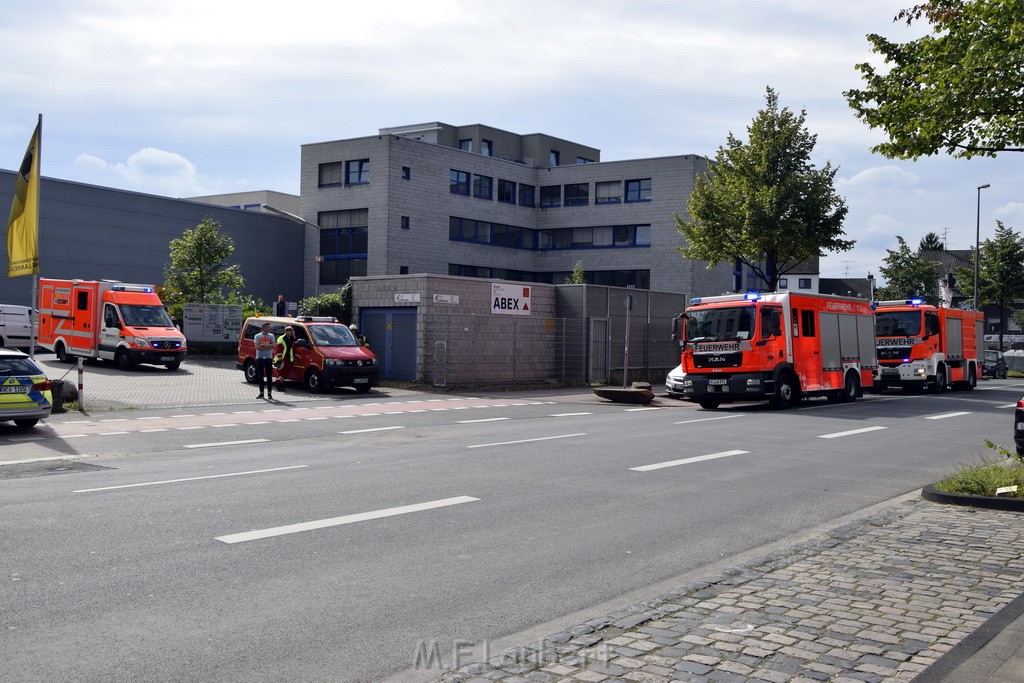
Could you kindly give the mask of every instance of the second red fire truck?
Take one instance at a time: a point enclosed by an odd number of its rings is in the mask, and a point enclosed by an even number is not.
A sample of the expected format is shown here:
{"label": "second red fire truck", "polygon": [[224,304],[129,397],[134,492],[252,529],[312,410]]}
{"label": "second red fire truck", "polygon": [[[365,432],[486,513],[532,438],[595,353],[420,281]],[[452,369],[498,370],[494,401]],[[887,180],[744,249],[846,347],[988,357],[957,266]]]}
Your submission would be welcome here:
{"label": "second red fire truck", "polygon": [[872,385],[876,368],[875,319],[869,302],[863,299],[806,293],[781,292],[764,294],[740,294],[695,298],[678,319],[676,337],[682,348],[682,368],[685,373],[681,398],[699,403],[705,409],[717,408],[721,403],[767,399],[774,407],[787,408],[806,396],[825,396],[831,401],[853,401]]}

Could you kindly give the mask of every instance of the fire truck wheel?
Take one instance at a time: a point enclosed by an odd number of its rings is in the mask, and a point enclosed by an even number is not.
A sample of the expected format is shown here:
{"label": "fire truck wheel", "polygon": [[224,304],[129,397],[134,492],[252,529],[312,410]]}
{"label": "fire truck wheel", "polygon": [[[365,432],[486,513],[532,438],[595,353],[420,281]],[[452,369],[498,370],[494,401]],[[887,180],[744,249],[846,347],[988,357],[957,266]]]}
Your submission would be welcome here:
{"label": "fire truck wheel", "polygon": [[844,388],[841,395],[841,402],[852,402],[856,400],[859,392],[859,382],[857,376],[852,372],[847,372],[844,383]]}
{"label": "fire truck wheel", "polygon": [[798,389],[795,378],[791,375],[787,373],[780,376],[776,390],[775,396],[772,397],[771,404],[775,409],[787,409],[796,404],[799,398]]}
{"label": "fire truck wheel", "polygon": [[945,366],[940,366],[937,370],[934,382],[931,387],[931,393],[936,394],[941,394],[947,389],[947,378]]}
{"label": "fire truck wheel", "polygon": [[133,364],[131,358],[127,352],[123,350],[118,350],[115,354],[114,363],[118,370],[127,371],[133,369]]}
{"label": "fire truck wheel", "polygon": [[711,398],[704,398],[699,400],[699,404],[702,409],[711,410],[717,409],[721,403],[719,399]]}
{"label": "fire truck wheel", "polygon": [[58,361],[64,363],[70,362],[74,360],[74,357],[69,354],[63,342],[58,341],[54,348],[54,352]]}
{"label": "fire truck wheel", "polygon": [[304,384],[306,389],[311,393],[321,393],[323,390],[323,381],[322,376],[319,371],[314,368],[310,368],[306,373],[304,377]]}

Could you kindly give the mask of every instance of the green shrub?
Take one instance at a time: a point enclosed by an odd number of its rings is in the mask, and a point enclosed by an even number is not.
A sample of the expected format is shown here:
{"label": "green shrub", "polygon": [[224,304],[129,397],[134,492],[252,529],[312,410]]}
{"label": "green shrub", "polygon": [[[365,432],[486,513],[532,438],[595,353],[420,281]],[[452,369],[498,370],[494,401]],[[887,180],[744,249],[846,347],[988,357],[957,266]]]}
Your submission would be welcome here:
{"label": "green shrub", "polygon": [[1020,487],[1016,493],[1008,495],[1015,497],[1024,498],[1024,464],[1018,461],[1009,462],[994,462],[982,463],[959,471],[935,485],[937,490],[947,493],[987,496],[995,496],[997,488],[1016,485]]}

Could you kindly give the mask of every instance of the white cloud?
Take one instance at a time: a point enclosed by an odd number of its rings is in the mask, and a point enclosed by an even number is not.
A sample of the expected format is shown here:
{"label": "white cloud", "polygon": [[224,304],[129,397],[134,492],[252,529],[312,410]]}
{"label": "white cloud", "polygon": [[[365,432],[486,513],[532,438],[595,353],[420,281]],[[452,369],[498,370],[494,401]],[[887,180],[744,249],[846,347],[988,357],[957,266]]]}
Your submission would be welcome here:
{"label": "white cloud", "polygon": [[919,180],[917,176],[898,167],[889,165],[869,168],[859,172],[847,179],[837,178],[835,187],[840,191],[858,191],[862,192],[881,191],[902,191],[915,186]]}
{"label": "white cloud", "polygon": [[1024,203],[1020,202],[1009,202],[1002,205],[995,210],[993,214],[996,219],[1000,220],[1006,225],[1020,232],[1024,232]]}
{"label": "white cloud", "polygon": [[80,154],[75,160],[75,166],[91,178],[90,182],[149,192],[169,196],[194,196],[208,194],[194,164],[180,154],[149,147],[132,154],[124,162],[109,162],[90,154]]}

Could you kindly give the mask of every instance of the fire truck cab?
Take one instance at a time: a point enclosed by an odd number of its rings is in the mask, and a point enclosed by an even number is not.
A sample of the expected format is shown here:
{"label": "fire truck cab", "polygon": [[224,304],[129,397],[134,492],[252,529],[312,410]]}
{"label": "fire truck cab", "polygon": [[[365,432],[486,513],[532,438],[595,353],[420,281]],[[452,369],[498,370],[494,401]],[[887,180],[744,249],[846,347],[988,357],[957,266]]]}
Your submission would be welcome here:
{"label": "fire truck cab", "polygon": [[681,359],[685,377],[682,389],[682,398],[699,403],[704,409],[714,409],[724,402],[767,400],[776,408],[786,408],[808,396],[825,396],[830,401],[853,401],[872,385],[876,361],[874,338],[874,317],[868,302],[862,299],[806,293],[781,292],[764,294],[742,294],[695,298],[683,314],[677,317],[675,337],[682,349]]}
{"label": "fire truck cab", "polygon": [[973,390],[982,371],[983,347],[983,316],[980,312],[959,309],[941,308],[925,304],[919,299],[876,302],[876,337],[879,366],[876,372],[876,384],[880,387],[899,387],[907,391],[919,391],[926,388],[936,394],[950,388]]}

